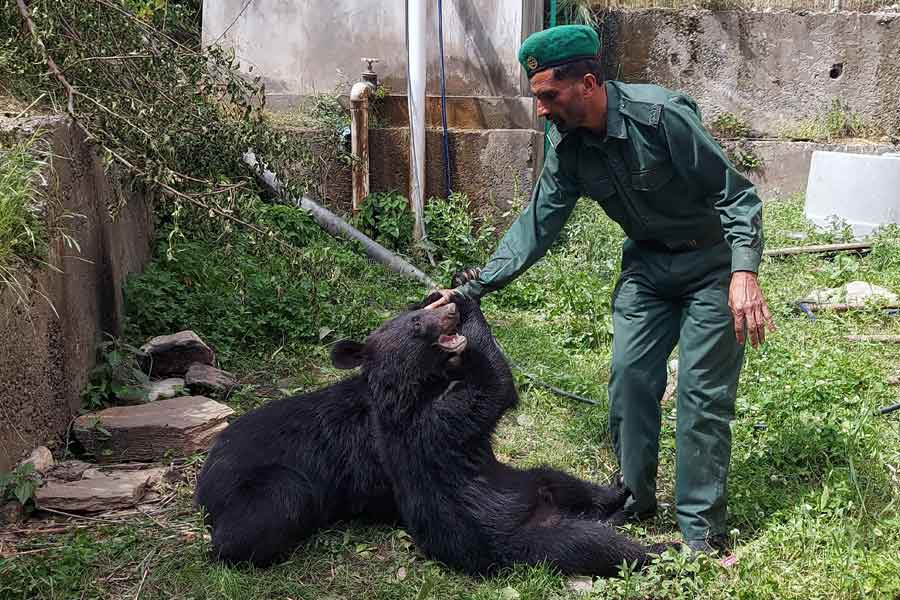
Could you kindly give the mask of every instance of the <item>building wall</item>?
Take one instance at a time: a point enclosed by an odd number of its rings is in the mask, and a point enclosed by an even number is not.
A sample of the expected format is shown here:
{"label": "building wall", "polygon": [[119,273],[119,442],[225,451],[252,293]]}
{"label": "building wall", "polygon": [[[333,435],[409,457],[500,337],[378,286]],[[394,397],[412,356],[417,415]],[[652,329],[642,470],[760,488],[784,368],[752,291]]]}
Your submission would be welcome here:
{"label": "building wall", "polygon": [[[254,0],[241,12],[247,0],[204,0],[203,41],[205,45],[217,42],[234,48],[242,67],[262,75],[272,96],[301,96],[333,91],[339,85],[345,94],[364,68],[361,57],[377,57],[381,61],[374,67],[381,81],[397,93],[406,93],[405,3],[400,1],[378,2],[371,0]],[[444,0],[443,6],[446,94],[461,96],[523,96],[523,81],[516,55],[521,39],[539,26],[541,0]],[[428,2],[428,35],[427,94],[439,94],[439,62],[437,2]]]}

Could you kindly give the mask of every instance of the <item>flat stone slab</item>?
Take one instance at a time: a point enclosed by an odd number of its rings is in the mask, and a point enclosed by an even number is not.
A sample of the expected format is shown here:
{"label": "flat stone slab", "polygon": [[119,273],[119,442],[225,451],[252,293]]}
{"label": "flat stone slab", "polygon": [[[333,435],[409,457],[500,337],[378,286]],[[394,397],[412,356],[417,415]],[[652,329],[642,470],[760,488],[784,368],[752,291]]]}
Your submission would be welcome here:
{"label": "flat stone slab", "polygon": [[139,503],[151,486],[162,479],[167,469],[163,468],[151,468],[151,469],[118,471],[107,473],[94,469],[85,472],[85,479],[69,482],[51,481],[37,490],[35,496],[35,502],[38,508],[46,508],[65,511],[88,512],[97,512],[134,506]]}
{"label": "flat stone slab", "polygon": [[184,375],[193,363],[198,363],[210,365],[214,365],[214,353],[192,330],[186,330],[170,335],[159,336],[152,339],[140,349],[143,354],[142,365],[145,371],[152,376]]}
{"label": "flat stone slab", "polygon": [[94,413],[84,415],[76,419],[74,430],[76,436],[88,452],[92,453],[99,463],[136,461],[145,462],[160,460],[168,454],[172,456],[185,456],[209,448],[216,436],[228,425],[226,418],[235,412],[227,406],[202,396],[186,396],[134,406],[113,407]]}

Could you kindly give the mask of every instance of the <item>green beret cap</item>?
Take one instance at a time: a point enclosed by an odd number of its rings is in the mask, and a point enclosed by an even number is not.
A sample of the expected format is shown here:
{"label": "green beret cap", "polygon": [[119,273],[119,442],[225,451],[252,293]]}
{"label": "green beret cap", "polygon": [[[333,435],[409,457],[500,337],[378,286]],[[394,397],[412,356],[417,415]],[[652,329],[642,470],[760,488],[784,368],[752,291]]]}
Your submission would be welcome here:
{"label": "green beret cap", "polygon": [[583,59],[596,57],[599,51],[599,37],[595,30],[591,27],[583,25],[562,25],[543,30],[530,35],[523,43],[518,54],[518,58],[529,78],[538,72],[553,67]]}

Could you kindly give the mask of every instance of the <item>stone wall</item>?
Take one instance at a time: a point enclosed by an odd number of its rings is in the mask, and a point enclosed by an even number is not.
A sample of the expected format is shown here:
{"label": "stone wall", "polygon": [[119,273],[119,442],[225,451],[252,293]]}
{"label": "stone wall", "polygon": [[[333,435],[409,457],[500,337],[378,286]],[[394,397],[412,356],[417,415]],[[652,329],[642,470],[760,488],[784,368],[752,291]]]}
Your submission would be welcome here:
{"label": "stone wall", "polygon": [[608,77],[633,82],[655,83],[689,93],[698,101],[707,122],[720,113],[732,113],[746,121],[757,134],[778,135],[786,125],[828,113],[836,99],[860,117],[864,123],[876,125],[886,133],[900,134],[900,13],[840,13],[701,11],[650,9],[608,12],[601,27],[604,44],[603,57]]}
{"label": "stone wall", "polygon": [[[7,469],[35,446],[59,439],[81,402],[80,395],[95,360],[95,348],[105,333],[121,334],[124,317],[122,287],[126,275],[142,268],[151,255],[152,212],[149,200],[128,190],[107,174],[91,147],[84,143],[83,135],[62,116],[15,121],[0,122],[0,132],[6,137],[30,136],[34,130],[43,130],[52,157],[43,177],[48,222],[60,225],[78,243],[80,253],[57,234],[51,237],[48,261],[52,268],[34,268],[15,274],[27,287],[26,298],[18,299],[8,287],[0,290],[0,438],[0,471]],[[113,222],[106,207],[124,199],[128,202]]]}

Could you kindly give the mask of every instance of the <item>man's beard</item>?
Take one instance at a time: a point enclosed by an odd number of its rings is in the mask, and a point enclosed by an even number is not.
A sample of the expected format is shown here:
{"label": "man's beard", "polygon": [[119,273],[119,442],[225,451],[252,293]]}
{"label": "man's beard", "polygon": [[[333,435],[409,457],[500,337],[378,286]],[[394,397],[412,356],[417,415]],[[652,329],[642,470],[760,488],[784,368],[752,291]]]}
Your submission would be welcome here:
{"label": "man's beard", "polygon": [[562,132],[566,132],[569,127],[567,121],[560,117],[552,117],[552,116],[547,119],[551,121],[558,131]]}

